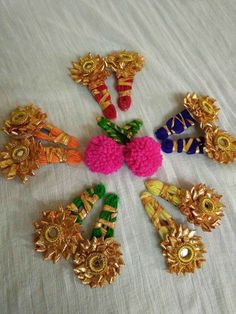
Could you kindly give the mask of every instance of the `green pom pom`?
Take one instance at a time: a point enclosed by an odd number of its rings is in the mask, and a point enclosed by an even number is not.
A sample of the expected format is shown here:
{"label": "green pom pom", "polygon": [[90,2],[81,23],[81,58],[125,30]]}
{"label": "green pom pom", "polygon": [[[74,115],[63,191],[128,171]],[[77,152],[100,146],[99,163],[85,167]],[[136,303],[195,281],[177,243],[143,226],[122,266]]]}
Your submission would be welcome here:
{"label": "green pom pom", "polygon": [[98,184],[94,186],[94,190],[95,194],[97,194],[100,200],[104,195],[105,195],[106,191],[104,184],[100,183],[101,184]]}

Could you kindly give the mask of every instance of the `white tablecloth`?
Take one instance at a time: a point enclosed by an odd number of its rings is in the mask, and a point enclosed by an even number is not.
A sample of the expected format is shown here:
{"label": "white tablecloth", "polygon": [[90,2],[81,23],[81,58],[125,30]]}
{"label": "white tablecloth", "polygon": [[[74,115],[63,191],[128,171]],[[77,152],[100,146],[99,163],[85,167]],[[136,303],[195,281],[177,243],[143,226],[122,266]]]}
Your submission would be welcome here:
{"label": "white tablecloth", "polygon": [[[223,195],[226,208],[221,227],[211,233],[198,232],[203,238],[207,251],[207,263],[193,275],[178,277],[167,273],[164,259],[159,248],[159,239],[140,202],[139,193],[144,190],[143,179],[135,177],[125,166],[118,173],[106,177],[92,173],[83,165],[76,167],[62,165],[42,167],[34,178],[24,185],[16,181],[6,181],[1,178],[0,198],[1,202],[0,237],[0,312],[17,314],[74,313],[149,313],[236,313],[236,281],[235,270],[236,248],[236,201],[235,197],[236,181],[236,164],[220,165],[203,156],[165,155],[162,169],[154,176],[164,181],[186,187],[202,182],[213,187]],[[86,88],[76,85],[68,76],[69,63],[89,51],[104,55],[115,50],[123,49],[140,51],[145,57],[146,63],[144,69],[135,78],[132,109],[125,113],[119,111],[117,122],[121,123],[136,118],[143,118],[144,124],[140,135],[152,135],[155,128],[161,125],[167,118],[181,109],[183,96],[190,91],[215,97],[221,108],[219,125],[236,135],[236,92],[235,88],[236,74],[236,2],[232,0],[182,0],[145,0],[114,1],[38,0],[0,0],[0,91],[1,107],[0,116],[1,122],[17,104],[36,103],[48,113],[49,120],[80,139],[82,152],[91,136],[104,133],[96,126],[95,118],[101,111]],[[116,192],[120,195],[119,213],[115,237],[121,243],[126,264],[119,279],[111,286],[94,290],[82,285],[73,273],[71,264],[63,261],[54,265],[50,262],[44,262],[40,254],[35,252],[32,244],[33,232],[32,221],[38,219],[42,210],[54,209],[61,204],[67,204],[88,185],[100,181],[105,182],[108,192]],[[102,205],[101,201],[86,224],[87,236]],[[185,219],[171,206],[163,202],[179,222],[187,223]],[[117,99],[113,79],[109,77],[108,84],[115,104]],[[7,139],[2,133],[0,140],[2,145]]]}

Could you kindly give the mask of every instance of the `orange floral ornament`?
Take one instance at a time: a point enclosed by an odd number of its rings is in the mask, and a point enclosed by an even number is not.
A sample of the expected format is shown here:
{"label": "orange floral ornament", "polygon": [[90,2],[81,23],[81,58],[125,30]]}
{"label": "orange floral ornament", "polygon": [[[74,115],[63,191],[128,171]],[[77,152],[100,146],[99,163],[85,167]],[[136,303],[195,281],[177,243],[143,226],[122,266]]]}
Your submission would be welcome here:
{"label": "orange floral ornament", "polygon": [[236,138],[231,135],[227,132],[223,130],[216,126],[211,126],[213,127],[207,127],[205,130],[205,152],[208,156],[210,158],[220,163],[222,163],[226,164],[232,162],[233,162],[236,157]]}
{"label": "orange floral ornament", "polygon": [[215,99],[208,96],[202,96],[198,95],[195,93],[188,93],[184,99],[184,105],[200,125],[201,128],[205,127],[206,125],[210,125],[217,120],[218,120],[218,111],[221,110],[217,107]]}

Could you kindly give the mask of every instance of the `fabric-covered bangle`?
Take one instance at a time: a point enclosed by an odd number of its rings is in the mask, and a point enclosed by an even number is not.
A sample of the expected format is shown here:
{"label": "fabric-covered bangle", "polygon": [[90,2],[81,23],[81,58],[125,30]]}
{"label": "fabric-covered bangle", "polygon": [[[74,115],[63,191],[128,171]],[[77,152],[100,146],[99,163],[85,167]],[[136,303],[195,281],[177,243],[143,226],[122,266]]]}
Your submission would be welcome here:
{"label": "fabric-covered bangle", "polygon": [[154,225],[160,236],[161,240],[160,246],[162,247],[163,251],[163,256],[165,256],[166,260],[170,273],[180,274],[193,273],[195,269],[200,268],[205,260],[203,256],[205,252],[203,243],[200,236],[195,235],[195,231],[191,231],[189,228],[185,228],[181,225],[176,222],[173,218],[152,196],[149,192],[143,192],[140,197],[146,212]]}
{"label": "fabric-covered bangle", "polygon": [[3,127],[3,131],[8,135],[17,139],[33,137],[42,140],[65,145],[69,148],[77,148],[79,145],[79,141],[74,137],[66,133],[57,127],[47,122],[47,114],[43,112],[40,108],[33,104],[29,104],[24,106],[18,106],[15,110],[11,112],[7,120],[4,121]]}
{"label": "fabric-covered bangle", "polygon": [[155,196],[159,196],[171,203],[180,209],[180,210],[186,217],[189,222],[196,225],[201,227],[203,231],[211,231],[219,225],[222,217],[224,216],[223,209],[225,206],[220,202],[222,195],[217,194],[215,191],[204,184],[199,184],[194,186],[189,190],[166,184],[159,180],[149,180],[145,182],[146,189]]}
{"label": "fabric-covered bangle", "polygon": [[114,229],[117,216],[118,196],[115,194],[109,194],[105,196],[104,206],[97,221],[93,230],[91,239],[80,242],[74,258],[74,271],[77,277],[81,280],[83,284],[88,285],[93,288],[102,287],[113,282],[120,273],[120,269],[124,264],[124,263],[120,249],[120,244],[114,240]]}

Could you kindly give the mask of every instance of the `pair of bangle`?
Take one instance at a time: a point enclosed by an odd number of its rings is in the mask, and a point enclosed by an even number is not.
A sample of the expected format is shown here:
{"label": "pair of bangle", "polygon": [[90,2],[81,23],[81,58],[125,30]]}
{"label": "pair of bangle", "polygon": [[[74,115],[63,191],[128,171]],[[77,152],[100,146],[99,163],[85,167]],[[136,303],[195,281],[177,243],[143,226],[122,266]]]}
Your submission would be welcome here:
{"label": "pair of bangle", "polygon": [[[218,120],[218,113],[220,109],[217,107],[216,100],[208,96],[200,96],[195,93],[191,94],[189,92],[184,99],[184,105],[186,109],[182,111],[167,121],[164,126],[155,131],[155,136],[162,141],[162,150],[166,153],[176,152],[180,153],[184,152],[188,154],[206,154],[209,158],[221,163],[227,164],[228,163],[233,162],[236,157],[236,138],[224,130],[215,125],[215,121]],[[168,139],[168,137],[174,134],[181,134],[188,128],[197,124],[198,124],[204,133],[204,136],[196,137],[190,137],[178,139]]]}
{"label": "pair of bangle", "polygon": [[195,231],[189,229],[177,223],[167,210],[162,207],[153,196],[158,196],[166,200],[179,208],[182,214],[184,214],[189,222],[201,227],[203,231],[211,231],[218,226],[223,215],[223,210],[224,206],[220,201],[222,196],[217,194],[214,190],[209,188],[204,184],[199,184],[193,187],[189,190],[179,188],[173,185],[168,185],[158,180],[149,180],[144,183],[148,191],[141,194],[141,200],[148,215],[151,219],[161,238],[161,246],[163,250],[163,254],[166,258],[170,273],[182,274],[193,273],[198,268],[200,268],[205,260],[203,255],[205,252],[204,245],[201,240],[200,236],[195,235]]}
{"label": "pair of bangle", "polygon": [[136,52],[128,51],[125,50],[112,53],[105,57],[98,55],[93,55],[89,53],[83,57],[79,58],[77,62],[72,62],[72,67],[70,70],[70,77],[77,83],[87,86],[102,110],[105,117],[109,119],[115,119],[117,115],[115,107],[112,103],[111,97],[105,81],[111,74],[111,70],[115,73],[117,81],[116,89],[118,93],[118,107],[123,111],[129,110],[131,103],[131,93],[134,77],[137,72],[141,70],[144,64],[144,58]]}
{"label": "pair of bangle", "polygon": [[[8,119],[4,121],[2,129],[11,139],[0,152],[0,169],[7,179],[13,179],[18,176],[25,183],[28,179],[28,177],[34,175],[34,171],[43,165],[51,163],[65,163],[75,165],[80,163],[82,158],[80,153],[77,149],[79,142],[76,138],[66,133],[62,130],[47,121],[47,115],[40,108],[32,104],[24,106],[19,106],[9,115]],[[46,141],[58,144],[58,146],[46,146],[41,143],[41,141]]]}
{"label": "pair of bangle", "polygon": [[[55,263],[63,257],[67,260],[73,257],[74,269],[75,275],[81,280],[83,284],[88,285],[93,288],[105,286],[107,284],[111,284],[120,273],[120,269],[124,264],[119,243],[114,240],[114,230],[118,212],[117,210],[119,198],[116,194],[105,194],[106,190],[104,184],[98,184],[93,187],[89,187],[78,197],[74,199],[72,203],[65,207],[55,210],[43,211],[42,218],[34,223],[36,233],[34,242],[36,251],[42,253],[45,260],[51,260]],[[95,203],[104,197],[104,204],[93,230],[91,239],[85,239],[82,230],[82,223],[92,209]]]}

